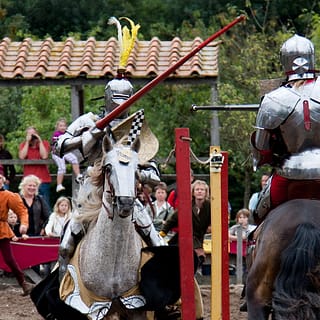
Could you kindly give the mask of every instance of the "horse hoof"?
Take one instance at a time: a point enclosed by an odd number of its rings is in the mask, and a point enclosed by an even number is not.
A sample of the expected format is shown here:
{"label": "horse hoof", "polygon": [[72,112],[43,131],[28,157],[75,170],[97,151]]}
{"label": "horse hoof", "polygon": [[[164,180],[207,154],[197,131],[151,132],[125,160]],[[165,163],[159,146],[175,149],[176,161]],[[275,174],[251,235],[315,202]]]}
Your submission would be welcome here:
{"label": "horse hoof", "polygon": [[180,308],[177,306],[166,306],[164,310],[160,311],[157,311],[155,314],[156,317],[154,318],[157,320],[174,320],[181,319],[181,315]]}
{"label": "horse hoof", "polygon": [[25,280],[22,284],[22,287],[23,291],[22,296],[27,296],[31,293],[32,289],[36,286],[34,284],[26,282]]}

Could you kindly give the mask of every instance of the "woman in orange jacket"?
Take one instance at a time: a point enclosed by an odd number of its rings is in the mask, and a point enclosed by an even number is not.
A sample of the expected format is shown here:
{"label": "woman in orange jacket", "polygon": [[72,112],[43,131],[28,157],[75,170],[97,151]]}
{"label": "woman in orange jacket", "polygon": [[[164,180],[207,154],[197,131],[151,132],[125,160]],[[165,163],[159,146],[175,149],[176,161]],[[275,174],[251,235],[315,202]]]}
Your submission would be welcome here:
{"label": "woman in orange jacket", "polygon": [[22,271],[18,265],[12,253],[10,242],[10,240],[14,235],[14,234],[7,221],[8,217],[8,213],[9,209],[13,210],[18,216],[21,223],[19,231],[23,235],[27,233],[28,225],[28,212],[22,201],[22,200],[18,194],[4,189],[5,177],[2,175],[0,175],[0,250],[2,254],[3,258],[5,262],[11,269],[19,284],[23,290],[23,296],[27,295],[32,291],[33,285],[27,282]]}

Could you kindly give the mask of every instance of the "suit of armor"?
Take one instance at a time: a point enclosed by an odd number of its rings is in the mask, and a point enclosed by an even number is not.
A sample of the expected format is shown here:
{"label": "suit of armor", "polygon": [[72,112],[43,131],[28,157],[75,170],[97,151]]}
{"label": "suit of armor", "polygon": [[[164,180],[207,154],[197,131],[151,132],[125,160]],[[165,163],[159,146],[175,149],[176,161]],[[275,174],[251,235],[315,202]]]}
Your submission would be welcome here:
{"label": "suit of armor", "polygon": [[269,182],[261,194],[256,210],[256,214],[260,220],[267,214],[270,209],[287,200],[288,187],[291,181],[299,182],[311,181],[320,179],[320,79],[315,78],[314,63],[314,52],[312,43],[305,38],[296,35],[285,42],[281,50],[283,64],[289,81],[283,86],[265,95],[261,102],[256,121],[256,130],[252,136],[253,158],[254,169],[264,164],[270,164],[274,169],[274,173]]}
{"label": "suit of armor", "polygon": [[[76,119],[68,128],[64,135],[60,136],[55,146],[55,153],[61,157],[66,153],[71,151],[78,150],[77,154],[79,162],[86,160],[89,164],[93,164],[93,162],[101,156],[101,139],[108,129],[121,122],[125,118],[127,117],[127,113],[122,114],[118,119],[113,120],[105,130],[101,130],[96,128],[95,124],[101,117],[90,112],[83,115]],[[108,82],[105,88],[105,111],[102,117],[109,113],[129,98],[133,93],[133,88],[130,82],[125,78],[123,73],[119,73],[116,78]]]}
{"label": "suit of armor", "polygon": [[[116,119],[110,123],[108,128],[101,130],[96,127],[95,122],[101,118],[91,112],[81,116],[72,123],[68,128],[65,134],[61,135],[55,145],[54,152],[61,157],[66,153],[72,151],[77,153],[80,162],[85,160],[89,165],[94,163],[95,160],[101,157],[102,153],[101,143],[104,135],[109,134],[111,139],[113,138],[112,133],[112,127],[124,120],[127,114],[122,114],[120,119]],[[83,226],[78,222],[71,220],[64,234],[60,245],[59,254],[59,262],[60,280],[65,273],[69,260],[73,255],[77,244],[81,239],[83,235]],[[140,227],[137,230],[145,242],[149,245],[156,246],[165,244],[153,226],[151,218],[143,205],[136,199],[133,222]],[[132,94],[132,87],[130,82],[123,77],[119,77],[108,82],[105,89],[106,113],[110,112],[120,104],[129,98]],[[150,160],[139,167],[139,176],[142,184],[147,183],[152,186],[156,184],[160,181],[158,169],[154,161]],[[80,181],[80,189],[82,186],[82,181]],[[84,180],[86,175],[84,173]]]}

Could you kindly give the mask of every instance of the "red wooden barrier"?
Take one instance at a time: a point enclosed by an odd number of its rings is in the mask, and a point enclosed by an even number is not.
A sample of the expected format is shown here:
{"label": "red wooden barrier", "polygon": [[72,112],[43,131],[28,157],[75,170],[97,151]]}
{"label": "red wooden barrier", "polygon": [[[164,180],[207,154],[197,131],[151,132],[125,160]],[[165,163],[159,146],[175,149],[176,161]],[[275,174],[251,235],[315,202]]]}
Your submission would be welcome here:
{"label": "red wooden barrier", "polygon": [[[237,252],[237,241],[231,241],[230,244],[229,253],[231,254],[235,254],[236,256]],[[242,244],[242,256],[245,257],[246,255],[247,245],[247,241],[243,241]]]}
{"label": "red wooden barrier", "polygon": [[[56,261],[58,257],[58,253],[60,238],[42,237],[30,237],[29,239],[25,240],[20,239],[16,242],[11,241],[11,245],[13,253],[19,265],[22,270],[27,269],[33,266],[54,261]],[[4,262],[3,257],[0,251],[0,269],[10,272],[11,270]]]}

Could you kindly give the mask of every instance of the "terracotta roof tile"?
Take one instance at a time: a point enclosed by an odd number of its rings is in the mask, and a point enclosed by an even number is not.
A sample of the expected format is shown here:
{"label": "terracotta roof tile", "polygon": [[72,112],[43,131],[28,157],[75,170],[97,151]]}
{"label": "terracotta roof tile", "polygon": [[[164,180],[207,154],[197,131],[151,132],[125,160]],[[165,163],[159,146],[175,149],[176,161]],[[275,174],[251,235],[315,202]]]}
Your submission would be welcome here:
{"label": "terracotta roof tile", "polygon": [[[20,42],[14,42],[7,37],[0,40],[0,79],[31,79],[39,77],[45,79],[53,79],[62,77],[75,78],[80,77],[97,78],[112,77],[116,76],[119,54],[118,41],[113,37],[105,41],[96,41],[92,36],[85,41],[79,41],[69,38],[62,42],[56,42],[49,38],[41,41],[28,38]],[[200,38],[196,38],[192,41],[183,41],[177,37],[170,41],[160,41],[156,36],[149,41],[136,41],[135,45],[128,60],[127,71],[132,78],[143,78],[156,76],[162,73],[196,48],[203,42]],[[176,70],[170,77],[182,78],[199,77],[218,77],[218,56],[219,42],[212,42],[197,53]]]}
{"label": "terracotta roof tile", "polygon": [[176,37],[176,38],[173,39],[171,45],[171,49],[169,53],[169,65],[171,66],[173,65],[183,57],[180,55],[180,51],[182,44],[182,43],[181,39]]}

